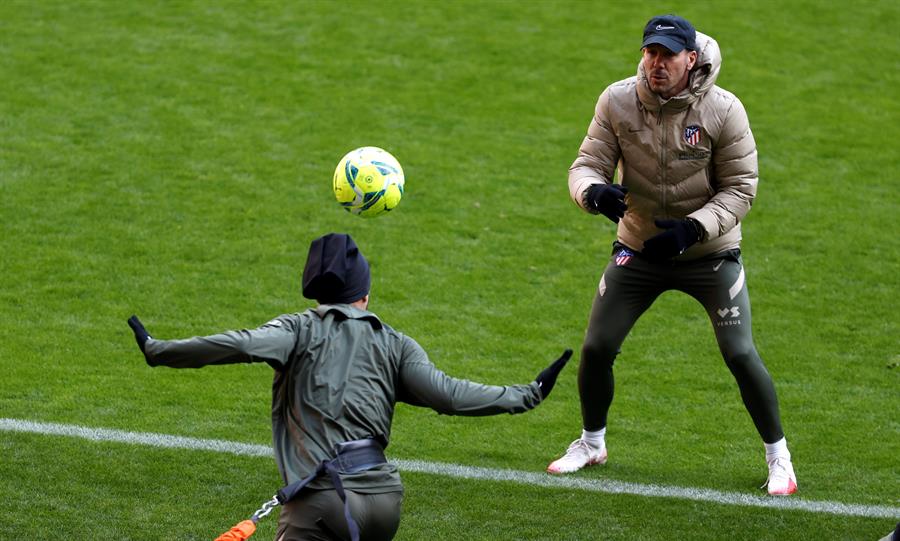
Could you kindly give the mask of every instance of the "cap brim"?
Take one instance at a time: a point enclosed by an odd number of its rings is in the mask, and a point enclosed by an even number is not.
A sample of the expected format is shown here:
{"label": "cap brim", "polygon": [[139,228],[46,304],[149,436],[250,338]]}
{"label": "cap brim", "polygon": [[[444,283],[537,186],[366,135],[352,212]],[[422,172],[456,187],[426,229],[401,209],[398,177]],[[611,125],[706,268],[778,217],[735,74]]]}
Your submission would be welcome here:
{"label": "cap brim", "polygon": [[678,53],[685,49],[685,45],[679,41],[669,36],[663,35],[657,35],[648,37],[644,40],[641,49],[651,44],[659,44],[665,47],[674,53]]}

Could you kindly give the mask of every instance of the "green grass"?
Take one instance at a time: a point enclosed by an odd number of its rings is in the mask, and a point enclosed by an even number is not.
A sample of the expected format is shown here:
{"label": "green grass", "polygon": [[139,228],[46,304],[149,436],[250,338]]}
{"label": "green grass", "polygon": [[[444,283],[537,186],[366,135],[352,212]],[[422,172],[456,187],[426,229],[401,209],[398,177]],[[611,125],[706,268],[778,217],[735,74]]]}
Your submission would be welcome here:
{"label": "green grass", "polygon": [[[151,370],[143,364],[124,319],[137,312],[155,336],[173,338],[252,326],[311,305],[298,294],[308,241],[331,230],[351,233],[374,266],[372,310],[425,346],[435,363],[451,374],[498,384],[529,381],[565,347],[580,347],[592,296],[615,232],[609,222],[581,213],[568,199],[566,176],[603,86],[635,73],[642,24],[655,13],[675,11],[718,39],[725,58],[719,83],[743,99],[759,146],[760,193],[744,225],[744,250],[758,347],[774,377],[804,499],[898,506],[900,344],[896,300],[900,291],[900,211],[897,194],[900,63],[900,8],[890,1],[639,4],[572,2],[48,2],[0,2],[0,253],[0,417],[268,443],[269,367],[218,367],[197,371]],[[278,485],[273,461],[2,432],[0,438],[1,539],[89,538],[94,539],[208,539],[258,506]],[[635,327],[617,362],[617,391],[609,427],[610,464],[577,475],[755,494],[765,475],[759,442],[699,304],[672,292],[663,296]],[[528,487],[407,473],[402,539],[597,539],[878,539],[896,522]],[[400,405],[397,411],[390,456],[539,472],[580,430],[574,359],[548,403],[527,416],[462,419]],[[408,189],[397,212],[366,221],[342,212],[329,193],[332,170],[344,152],[361,145],[384,146],[400,159]],[[272,520],[256,536],[272,538]]]}

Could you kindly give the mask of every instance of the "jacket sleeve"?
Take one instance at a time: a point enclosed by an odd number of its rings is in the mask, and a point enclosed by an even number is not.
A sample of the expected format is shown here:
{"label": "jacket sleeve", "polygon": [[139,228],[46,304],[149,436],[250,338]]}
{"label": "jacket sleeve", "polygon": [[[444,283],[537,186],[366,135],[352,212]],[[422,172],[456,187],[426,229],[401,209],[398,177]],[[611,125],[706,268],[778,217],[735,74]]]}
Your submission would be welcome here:
{"label": "jacket sleeve", "polygon": [[702,224],[706,240],[721,236],[736,226],[748,213],[756,194],[758,179],[757,151],[746,112],[742,103],[734,96],[726,115],[720,135],[713,148],[713,181],[716,192],[704,206],[688,215]]}
{"label": "jacket sleeve", "polygon": [[198,368],[209,365],[243,363],[266,362],[276,369],[285,366],[288,362],[296,342],[295,321],[285,318],[277,318],[256,329],[250,330],[229,331],[214,335],[177,340],[159,340],[151,338],[145,343],[145,353],[148,363],[152,366],[166,366],[176,368]]}
{"label": "jacket sleeve", "polygon": [[568,181],[570,196],[577,205],[590,213],[597,213],[585,207],[582,196],[585,190],[592,184],[613,182],[613,176],[621,154],[618,140],[612,126],[610,118],[610,101],[611,91],[609,87],[599,96],[594,115],[588,128],[588,132],[580,146],[578,156],[569,170]]}
{"label": "jacket sleeve", "polygon": [[449,415],[484,416],[505,413],[515,414],[525,412],[537,406],[541,400],[540,390],[536,382],[527,385],[493,386],[451,377],[439,370],[429,359],[420,345],[408,337],[404,337],[404,342],[399,371],[399,385],[397,396],[399,401],[418,406],[428,407],[440,413]]}

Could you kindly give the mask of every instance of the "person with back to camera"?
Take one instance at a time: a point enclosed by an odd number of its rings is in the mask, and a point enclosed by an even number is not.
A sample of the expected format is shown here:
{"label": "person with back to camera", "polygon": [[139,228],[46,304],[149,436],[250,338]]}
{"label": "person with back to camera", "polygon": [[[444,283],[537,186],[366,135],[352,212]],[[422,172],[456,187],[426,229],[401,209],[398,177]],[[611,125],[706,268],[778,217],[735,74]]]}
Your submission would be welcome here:
{"label": "person with back to camera", "polygon": [[386,462],[383,452],[389,441],[395,402],[429,407],[442,414],[478,416],[525,412],[537,406],[549,395],[572,352],[568,350],[527,385],[494,386],[453,378],[436,369],[418,342],[390,327],[369,310],[370,269],[367,261],[349,235],[329,234],[312,241],[303,274],[303,296],[318,301],[318,306],[300,313],[281,315],[257,328],[180,340],[153,339],[135,315],[128,322],[149,365],[188,369],[219,364],[265,362],[275,370],[272,394],[272,427],[276,462],[284,483],[296,484],[296,495],[283,502],[276,535],[276,541],[349,539],[392,540],[399,526],[403,489],[397,467]]}
{"label": "person with back to camera", "polygon": [[634,323],[662,292],[676,290],[689,294],[702,304],[711,321],[722,356],[736,380],[744,404],[764,444],[768,473],[766,485],[770,495],[791,495],[798,487],[781,422],[774,383],[755,347],[752,337],[750,303],[740,251],[741,223],[757,192],[758,172],[756,147],[745,109],[737,96],[715,85],[722,61],[717,41],[696,31],[690,22],[673,14],[653,17],[645,26],[637,75],[609,85],[599,97],[594,116],[567,179],[573,201],[588,213],[601,214],[619,225],[611,257],[601,277],[591,311],[578,372],[583,431],[562,457],[548,465],[548,473],[560,474],[607,462],[606,434],[607,418],[614,391],[613,363]]}

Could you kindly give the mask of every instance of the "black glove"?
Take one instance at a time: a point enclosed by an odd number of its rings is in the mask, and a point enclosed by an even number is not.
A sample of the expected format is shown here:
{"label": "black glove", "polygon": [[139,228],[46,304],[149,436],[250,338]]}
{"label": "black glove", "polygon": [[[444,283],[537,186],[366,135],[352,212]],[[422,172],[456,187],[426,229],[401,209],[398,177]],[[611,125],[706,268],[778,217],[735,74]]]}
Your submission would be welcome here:
{"label": "black glove", "polygon": [[599,184],[591,184],[585,193],[584,198],[585,206],[604,215],[615,223],[618,223],[619,219],[624,216],[627,206],[624,200],[627,188],[621,185],[597,183]]}
{"label": "black glove", "polygon": [[546,399],[549,395],[553,388],[560,372],[569,360],[573,353],[571,349],[566,349],[560,357],[540,373],[535,380],[541,389],[542,399]]}
{"label": "black glove", "polygon": [[700,226],[694,219],[684,219],[682,220],[655,220],[656,226],[664,231],[645,241],[642,254],[649,259],[656,261],[662,261],[682,254],[685,250],[699,241],[700,237]]}
{"label": "black glove", "polygon": [[135,338],[138,345],[142,352],[146,357],[145,346],[146,341],[151,338],[145,328],[136,315],[132,315],[128,320],[128,324],[134,332]]}

